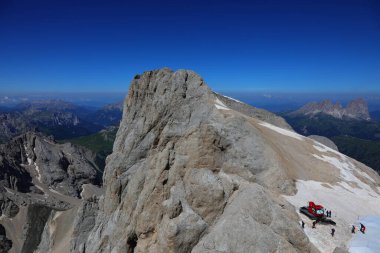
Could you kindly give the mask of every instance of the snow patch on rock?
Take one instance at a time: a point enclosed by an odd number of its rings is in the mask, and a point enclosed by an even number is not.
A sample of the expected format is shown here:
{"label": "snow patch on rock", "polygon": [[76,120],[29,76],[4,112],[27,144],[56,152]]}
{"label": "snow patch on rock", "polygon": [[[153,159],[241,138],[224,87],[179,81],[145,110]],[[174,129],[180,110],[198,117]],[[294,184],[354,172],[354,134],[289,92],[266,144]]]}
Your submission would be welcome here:
{"label": "snow patch on rock", "polygon": [[49,191],[56,194],[63,196],[65,196],[65,195],[57,191],[50,187],[49,186]]}
{"label": "snow patch on rock", "polygon": [[[364,183],[358,178],[354,175],[354,171],[357,172],[362,175],[366,175],[366,173],[360,171],[360,169],[356,168],[347,158],[339,159],[335,157],[324,155],[318,156],[320,155],[313,154],[314,157],[318,159],[328,163],[332,165],[336,168],[339,169],[340,173],[341,179],[347,181],[342,183],[350,182],[355,184],[360,188],[365,189],[369,192],[373,190],[368,186],[368,184]],[[367,177],[369,177],[368,174]]]}
{"label": "snow patch on rock", "polygon": [[32,165],[32,161],[33,162],[31,158],[30,158],[27,150],[27,146],[25,145],[24,144],[24,148],[28,163],[28,165]]}
{"label": "snow patch on rock", "polygon": [[39,167],[36,163],[35,161],[34,163],[35,169],[37,173],[37,178],[39,182],[43,182],[41,181],[42,177],[39,169]]}
{"label": "snow patch on rock", "polygon": [[259,124],[266,127],[283,135],[284,135],[300,140],[304,140],[305,137],[296,133],[292,131],[281,128],[273,125],[266,122],[260,122]]}
{"label": "snow patch on rock", "polygon": [[[332,211],[332,219],[337,222],[336,231],[336,236],[333,241],[329,232],[331,230],[330,225],[321,225],[314,229],[306,229],[305,232],[313,244],[322,252],[330,253],[338,246],[344,245],[350,238],[350,228],[356,221],[359,216],[374,215],[380,215],[380,195],[368,187],[367,189],[361,189],[344,182],[335,185],[309,180],[299,180],[296,182],[297,194],[293,196],[284,196],[297,210],[301,207],[307,205],[308,201],[313,201],[318,204],[322,204],[327,209]],[[306,216],[300,215],[300,218],[306,221],[309,221]],[[329,240],[324,239],[329,238]]]}
{"label": "snow patch on rock", "polygon": [[[344,169],[348,168],[352,173],[353,170],[360,175],[373,182],[375,182],[373,178],[371,177],[366,173],[356,168],[352,163],[348,161],[348,157],[345,155],[320,143],[316,142],[314,143],[317,144],[312,146],[318,151],[324,153],[330,152],[335,154],[339,156],[343,160],[341,161],[337,161],[335,160],[336,158],[325,156],[323,155],[322,157],[317,155],[313,154],[313,156],[321,160],[324,160],[332,164],[337,167],[341,167],[341,163],[344,164]],[[345,174],[345,176],[350,176],[346,174]]]}
{"label": "snow patch on rock", "polygon": [[226,110],[230,110],[224,103],[217,98],[216,98],[215,102],[215,106],[217,109]]}
{"label": "snow patch on rock", "polygon": [[238,100],[231,97],[230,97],[223,95],[222,96],[226,98],[234,101],[240,103],[244,104],[244,103]]}
{"label": "snow patch on rock", "polygon": [[313,145],[314,148],[320,152],[324,153],[331,152],[343,158],[347,157],[346,156],[339,152],[318,142],[314,141],[315,145]]}

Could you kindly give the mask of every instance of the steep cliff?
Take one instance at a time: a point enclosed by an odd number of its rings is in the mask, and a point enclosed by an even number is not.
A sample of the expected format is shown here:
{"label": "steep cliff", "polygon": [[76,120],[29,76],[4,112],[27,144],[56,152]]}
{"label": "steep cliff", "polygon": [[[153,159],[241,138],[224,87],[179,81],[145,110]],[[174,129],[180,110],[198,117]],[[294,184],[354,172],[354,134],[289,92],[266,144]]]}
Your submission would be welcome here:
{"label": "steep cliff", "polygon": [[40,134],[29,132],[11,140],[7,143],[0,146],[0,228],[5,229],[0,242],[0,249],[5,252],[24,253],[34,252],[39,245],[46,225],[51,218],[57,211],[62,212],[66,210],[76,210],[81,203],[80,197],[83,193],[84,185],[98,184],[97,171],[90,153],[84,149],[68,144],[58,144],[54,140]]}
{"label": "steep cliff", "polygon": [[95,227],[89,237],[86,247],[86,252],[238,252],[262,251],[311,252],[316,251],[298,224],[296,215],[291,206],[279,198],[279,193],[291,194],[296,191],[294,182],[277,160],[270,158],[277,155],[269,148],[259,129],[254,126],[259,122],[244,111],[232,110],[215,94],[208,88],[203,79],[193,72],[182,70],[174,72],[168,69],[162,69],[157,71],[150,71],[134,78],[124,105],[123,117],[114,145],[113,153],[108,157],[104,178],[105,194],[100,203],[100,208]]}

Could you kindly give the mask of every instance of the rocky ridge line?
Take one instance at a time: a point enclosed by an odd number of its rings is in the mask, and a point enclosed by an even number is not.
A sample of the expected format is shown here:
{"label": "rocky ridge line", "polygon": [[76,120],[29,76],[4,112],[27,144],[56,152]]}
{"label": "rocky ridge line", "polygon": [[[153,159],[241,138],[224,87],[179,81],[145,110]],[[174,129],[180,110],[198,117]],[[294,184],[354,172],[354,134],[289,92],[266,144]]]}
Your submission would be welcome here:
{"label": "rocky ridge line", "polygon": [[326,114],[340,119],[347,118],[360,120],[364,120],[368,121],[371,120],[368,110],[368,106],[367,102],[363,99],[357,99],[349,102],[346,108],[343,108],[341,104],[338,102],[334,105],[331,100],[325,100],[319,103],[317,102],[312,102],[308,103],[297,110],[291,113],[291,115],[296,115],[300,114],[305,115],[315,115],[319,113]]}

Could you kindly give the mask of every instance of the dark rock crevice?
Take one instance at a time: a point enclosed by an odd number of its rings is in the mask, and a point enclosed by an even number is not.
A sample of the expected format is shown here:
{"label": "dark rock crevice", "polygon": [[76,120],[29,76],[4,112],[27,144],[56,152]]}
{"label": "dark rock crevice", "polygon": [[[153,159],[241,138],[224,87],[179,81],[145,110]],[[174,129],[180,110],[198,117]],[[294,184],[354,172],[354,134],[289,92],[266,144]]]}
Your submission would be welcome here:
{"label": "dark rock crevice", "polygon": [[25,235],[25,241],[21,251],[21,253],[29,253],[33,252],[37,248],[40,243],[43,230],[52,210],[52,209],[44,206],[36,205],[29,205],[27,213],[27,222],[24,226],[24,230],[23,234]]}
{"label": "dark rock crevice", "polygon": [[134,253],[135,251],[135,249],[137,245],[138,239],[136,234],[134,233],[128,237],[127,242],[127,253]]}
{"label": "dark rock crevice", "polygon": [[0,224],[0,253],[8,253],[8,252],[12,247],[13,244],[12,241],[7,238],[6,233],[4,226]]}

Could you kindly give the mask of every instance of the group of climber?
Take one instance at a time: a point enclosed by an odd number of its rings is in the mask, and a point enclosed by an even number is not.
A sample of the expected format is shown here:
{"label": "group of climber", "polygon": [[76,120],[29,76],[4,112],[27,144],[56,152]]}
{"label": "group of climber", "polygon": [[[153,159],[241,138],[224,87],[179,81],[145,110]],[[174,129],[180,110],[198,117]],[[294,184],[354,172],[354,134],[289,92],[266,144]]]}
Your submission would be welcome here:
{"label": "group of climber", "polygon": [[[366,227],[361,222],[360,225],[360,232],[363,232],[361,233],[365,234]],[[314,230],[316,227],[317,222],[318,224],[318,220],[314,221],[313,220],[312,227]],[[356,229],[355,225],[353,225],[352,224],[351,233],[355,233]],[[332,228],[331,231],[331,236],[334,237],[335,233],[335,228]],[[305,228],[305,223],[302,219],[301,221],[301,224],[302,228]]]}
{"label": "group of climber", "polygon": [[[361,223],[360,224],[360,233],[361,231],[364,235],[365,233],[366,227]],[[316,225],[319,221],[319,219],[312,221],[312,228],[315,229],[316,227]],[[330,211],[325,209],[326,211],[326,217],[331,217],[331,209]],[[352,225],[351,232],[351,233],[355,233],[356,229],[355,225]],[[335,233],[335,228],[332,228],[331,231],[331,236],[334,237]],[[302,228],[305,228],[305,223],[302,219],[301,221],[301,224]]]}
{"label": "group of climber", "polygon": [[[300,212],[306,215],[310,218],[315,219],[317,219],[312,221],[312,229],[315,229],[318,222],[321,222],[325,224],[327,223],[331,224],[335,226],[336,224],[335,222],[331,220],[325,218],[327,217],[331,218],[332,216],[332,211],[330,210],[325,209],[324,207],[320,205],[316,205],[314,202],[310,201],[308,206],[302,207],[300,208]],[[360,224],[360,233],[361,231],[364,235],[365,234],[366,228],[361,222]],[[331,228],[331,236],[334,237],[336,231],[335,228]],[[351,229],[351,233],[355,233],[356,229],[355,225],[352,225]],[[302,219],[301,221],[301,225],[304,230],[305,227],[305,223]]]}
{"label": "group of climber", "polygon": [[[365,233],[366,227],[361,223],[360,224],[360,233],[361,231],[364,235]],[[351,233],[355,233],[356,229],[355,225],[352,225],[351,232]]]}
{"label": "group of climber", "polygon": [[[318,224],[318,220],[314,221],[313,220],[312,227],[314,230],[316,227],[317,222]],[[335,233],[335,228],[332,228],[331,231],[331,236],[334,237]],[[301,219],[301,224],[302,228],[305,228],[305,222],[302,220]]]}

